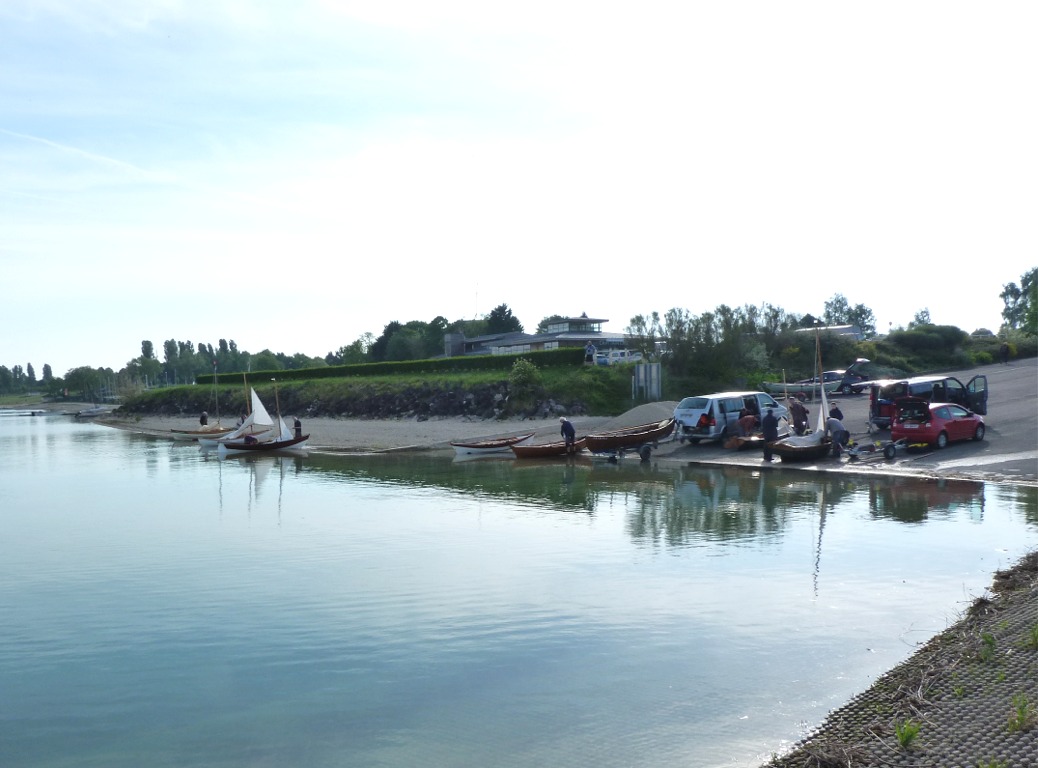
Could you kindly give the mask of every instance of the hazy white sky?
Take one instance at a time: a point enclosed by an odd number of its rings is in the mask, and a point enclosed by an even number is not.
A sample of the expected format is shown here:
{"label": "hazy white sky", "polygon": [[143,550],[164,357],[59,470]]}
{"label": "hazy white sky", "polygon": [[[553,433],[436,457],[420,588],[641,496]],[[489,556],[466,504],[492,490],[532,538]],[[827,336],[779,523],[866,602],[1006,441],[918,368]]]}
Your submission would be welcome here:
{"label": "hazy white sky", "polygon": [[905,325],[924,307],[936,323],[998,330],[1002,287],[1038,264],[1038,45],[1038,2],[644,2],[640,3],[345,0],[4,0],[0,7],[0,257],[4,285],[0,363],[64,372],[80,365],[120,368],[140,353],[140,342],[236,340],[239,348],[321,356],[393,321],[473,318],[505,302],[529,331],[550,314],[608,317],[607,330],[621,332],[635,314],[770,303],[793,313],[818,313],[836,292],[875,311],[879,331]]}

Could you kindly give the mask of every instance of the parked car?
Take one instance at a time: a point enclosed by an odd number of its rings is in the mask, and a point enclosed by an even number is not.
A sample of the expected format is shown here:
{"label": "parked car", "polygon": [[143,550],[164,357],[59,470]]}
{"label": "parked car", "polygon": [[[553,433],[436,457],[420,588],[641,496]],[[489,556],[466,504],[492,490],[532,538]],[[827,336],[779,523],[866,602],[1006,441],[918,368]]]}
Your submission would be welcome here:
{"label": "parked car", "polygon": [[973,376],[965,386],[954,376],[931,375],[900,379],[884,379],[865,382],[870,391],[870,398],[868,424],[869,430],[890,428],[895,415],[895,403],[899,398],[912,397],[931,402],[954,403],[978,414],[985,415],[988,397],[987,376],[983,375]]}
{"label": "parked car", "polygon": [[965,440],[983,440],[985,435],[985,424],[981,416],[958,404],[943,402],[930,402],[917,398],[899,398],[896,403],[895,413],[891,430],[891,437],[895,442],[904,439],[910,444],[923,443],[941,448],[946,447],[949,442]]}
{"label": "parked car", "polygon": [[614,365],[624,363],[632,363],[641,361],[643,358],[642,352],[627,350],[611,350],[600,352],[596,355],[596,363],[600,365]]}
{"label": "parked car", "polygon": [[745,408],[759,419],[771,407],[777,419],[788,419],[788,409],[769,394],[758,391],[725,392],[699,396],[686,397],[679,402],[674,412],[675,432],[680,442],[687,440],[693,443],[712,440],[722,441],[736,433],[735,423]]}
{"label": "parked car", "polygon": [[[838,370],[824,371],[822,374],[823,387],[827,393],[838,391],[846,394],[850,392],[850,384],[846,383],[849,379],[854,382],[862,380],[862,378],[855,374],[850,374],[845,370]],[[799,380],[794,384],[813,388],[818,384],[819,378],[817,376],[812,378]]]}

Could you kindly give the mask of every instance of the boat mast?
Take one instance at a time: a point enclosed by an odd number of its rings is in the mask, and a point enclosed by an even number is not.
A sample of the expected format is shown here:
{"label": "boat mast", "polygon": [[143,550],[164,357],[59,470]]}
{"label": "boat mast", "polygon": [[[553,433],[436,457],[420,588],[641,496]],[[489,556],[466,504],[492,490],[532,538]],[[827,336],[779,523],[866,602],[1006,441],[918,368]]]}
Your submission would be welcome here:
{"label": "boat mast", "polygon": [[216,420],[217,426],[220,426],[220,420],[218,399],[217,386],[217,361],[213,359],[213,385],[212,398],[215,404]]}

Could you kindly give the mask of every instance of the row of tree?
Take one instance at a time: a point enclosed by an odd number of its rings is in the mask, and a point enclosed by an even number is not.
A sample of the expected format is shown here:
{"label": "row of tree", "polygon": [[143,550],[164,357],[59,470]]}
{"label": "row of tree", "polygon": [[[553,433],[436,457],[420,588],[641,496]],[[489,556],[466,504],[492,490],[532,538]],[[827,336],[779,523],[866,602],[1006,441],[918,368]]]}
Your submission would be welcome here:
{"label": "row of tree", "polygon": [[[449,321],[441,315],[430,321],[390,322],[378,337],[368,333],[322,358],[271,352],[269,348],[254,354],[240,349],[233,340],[220,339],[216,345],[171,339],[164,341],[160,361],[152,341],[142,340],[140,355],[130,360],[122,370],[82,367],[68,371],[63,378],[55,377],[46,364],[38,381],[33,366],[0,367],[0,394],[40,392],[45,394],[98,400],[127,391],[192,382],[201,373],[291,370],[331,365],[421,359],[443,355],[445,334],[460,333],[469,338],[498,333],[523,332],[523,326],[506,304],[500,304],[482,319]],[[820,316],[792,314],[770,304],[732,308],[723,305],[697,316],[679,308],[633,317],[625,330],[629,345],[650,357],[660,357],[672,374],[704,376],[718,380],[783,371],[811,371],[813,348],[796,329],[824,325],[856,324],[868,339],[876,337],[875,318],[870,308],[852,304],[840,293],[827,300]],[[1004,304],[1000,334],[1018,332],[1033,336],[1038,334],[1038,266],[1023,274],[1020,284],[1006,283],[1000,296]],[[962,344],[963,331],[953,326],[933,326],[927,309],[917,312],[907,329],[900,328],[888,335],[888,343],[898,343],[904,348],[946,350]],[[539,334],[564,316],[554,315],[542,319],[536,328]],[[841,360],[850,349],[831,349],[825,359]],[[831,344],[847,345],[847,340],[830,340]]]}

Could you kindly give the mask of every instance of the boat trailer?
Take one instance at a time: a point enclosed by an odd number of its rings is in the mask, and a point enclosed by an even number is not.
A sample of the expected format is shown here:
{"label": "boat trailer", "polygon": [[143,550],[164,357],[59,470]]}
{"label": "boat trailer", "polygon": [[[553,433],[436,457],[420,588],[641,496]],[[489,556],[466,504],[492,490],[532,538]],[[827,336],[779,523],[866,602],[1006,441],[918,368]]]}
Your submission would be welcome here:
{"label": "boat trailer", "polygon": [[906,451],[910,448],[919,447],[929,447],[925,444],[910,443],[906,438],[895,441],[877,442],[862,444],[858,443],[844,449],[851,461],[864,460],[875,460],[881,457],[888,461],[893,460],[898,453]]}

